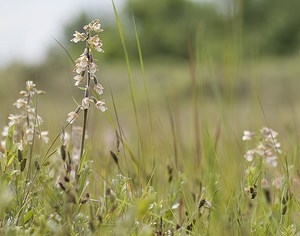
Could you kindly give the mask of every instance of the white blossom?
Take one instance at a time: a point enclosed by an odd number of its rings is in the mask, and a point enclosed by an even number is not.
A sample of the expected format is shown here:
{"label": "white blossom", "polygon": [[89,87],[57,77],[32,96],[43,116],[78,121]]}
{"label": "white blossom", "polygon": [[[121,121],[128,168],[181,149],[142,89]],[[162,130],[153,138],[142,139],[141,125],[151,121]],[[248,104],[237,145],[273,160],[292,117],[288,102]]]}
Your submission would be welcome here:
{"label": "white blossom", "polygon": [[98,85],[97,83],[94,87],[95,92],[99,95],[103,94],[103,89],[104,89],[102,85],[98,83]]}
{"label": "white blossom", "polygon": [[40,134],[40,138],[41,138],[43,142],[47,144],[49,140],[48,133],[48,131],[42,131]]}
{"label": "white blossom", "polygon": [[95,73],[97,70],[98,69],[97,65],[93,62],[91,64],[90,62],[89,69],[90,74],[91,73]]}
{"label": "white blossom", "polygon": [[78,115],[78,113],[73,111],[69,113],[68,114],[67,122],[71,124],[74,122]]}
{"label": "white blossom", "polygon": [[252,140],[252,138],[255,134],[256,133],[246,130],[245,130],[243,134],[242,140],[244,141],[248,140]]}
{"label": "white blossom", "polygon": [[74,35],[73,33],[74,38],[70,40],[75,43],[76,43],[80,41],[85,41],[86,39],[86,35],[83,33],[81,33],[77,31],[75,31]]}
{"label": "white blossom", "polygon": [[107,109],[108,108],[104,106],[105,104],[105,102],[100,100],[99,101],[98,100],[96,104],[95,104],[97,109],[102,110],[100,111],[105,112]]}
{"label": "white blossom", "polygon": [[83,99],[82,100],[82,108],[84,109],[88,109],[90,106],[90,102],[93,101],[89,98],[87,97]]}

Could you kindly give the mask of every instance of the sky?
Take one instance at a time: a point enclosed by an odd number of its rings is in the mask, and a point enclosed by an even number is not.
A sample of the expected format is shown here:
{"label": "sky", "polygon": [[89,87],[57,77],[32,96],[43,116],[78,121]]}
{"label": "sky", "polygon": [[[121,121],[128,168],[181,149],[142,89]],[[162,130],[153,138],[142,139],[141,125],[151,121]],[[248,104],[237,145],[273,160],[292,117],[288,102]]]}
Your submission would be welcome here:
{"label": "sky", "polygon": [[[96,10],[99,11],[99,17],[109,14],[113,15],[112,0],[27,0],[0,0],[0,68],[4,67],[13,61],[21,61],[27,64],[37,63],[44,59],[48,47],[52,44],[57,44],[53,38],[59,38],[62,33],[63,26],[68,23],[84,10],[87,12],[91,10],[94,14]],[[117,9],[121,9],[123,0],[114,0]]]}

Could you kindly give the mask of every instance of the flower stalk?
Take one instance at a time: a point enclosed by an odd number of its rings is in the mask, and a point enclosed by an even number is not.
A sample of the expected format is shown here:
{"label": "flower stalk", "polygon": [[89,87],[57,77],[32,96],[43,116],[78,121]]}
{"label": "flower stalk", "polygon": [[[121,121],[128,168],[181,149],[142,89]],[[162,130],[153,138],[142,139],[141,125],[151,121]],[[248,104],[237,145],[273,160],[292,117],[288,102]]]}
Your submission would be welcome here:
{"label": "flower stalk", "polygon": [[[78,116],[80,110],[83,110],[83,124],[81,144],[80,159],[83,155],[84,145],[87,122],[88,111],[90,107],[90,103],[94,103],[95,107],[103,112],[107,110],[104,100],[97,100],[95,97],[91,96],[91,85],[93,80],[94,86],[94,91],[100,96],[103,92],[103,86],[99,83],[97,78],[95,74],[97,72],[98,68],[93,59],[92,48],[98,52],[104,52],[102,48],[102,42],[96,33],[102,32],[101,25],[98,19],[91,22],[83,27],[85,31],[83,34],[77,31],[73,34],[74,38],[70,41],[77,43],[81,41],[85,43],[86,46],[83,53],[80,56],[75,62],[76,62],[74,70],[77,74],[74,78],[75,82],[75,86],[79,88],[84,91],[84,98],[83,98],[80,106],[76,108],[76,110],[69,113],[67,121],[68,123],[72,124]],[[94,33],[96,35],[91,35]]]}

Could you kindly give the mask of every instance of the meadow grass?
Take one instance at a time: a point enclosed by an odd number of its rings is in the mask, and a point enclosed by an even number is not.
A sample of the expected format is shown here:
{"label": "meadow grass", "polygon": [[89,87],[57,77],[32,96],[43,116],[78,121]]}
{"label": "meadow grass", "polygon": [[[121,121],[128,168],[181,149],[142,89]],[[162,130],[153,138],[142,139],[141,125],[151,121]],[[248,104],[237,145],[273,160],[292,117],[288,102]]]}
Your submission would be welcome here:
{"label": "meadow grass", "polygon": [[[135,33],[140,60],[138,64],[131,63],[127,50],[121,22],[114,6],[120,37],[123,45],[126,65],[118,64],[109,65],[99,59],[102,66],[101,76],[108,110],[104,114],[91,109],[83,118],[79,116],[73,125],[71,121],[65,122],[67,114],[73,107],[73,99],[80,101],[81,93],[71,88],[73,80],[61,81],[63,76],[72,78],[73,63],[65,59],[65,68],[58,74],[41,71],[35,80],[38,88],[50,87],[47,93],[37,99],[30,95],[25,110],[12,109],[1,101],[2,113],[22,112],[25,118],[22,128],[19,123],[11,124],[2,140],[1,157],[0,229],[1,235],[296,235],[299,231],[299,177],[297,113],[298,93],[293,92],[299,82],[294,79],[299,73],[297,58],[285,59],[285,63],[271,59],[261,62],[253,59],[243,63],[227,52],[224,62],[215,61],[207,51],[190,46],[190,62],[177,62],[167,59],[154,63],[144,61],[136,27]],[[20,149],[15,130],[24,131],[31,121],[33,129],[33,136],[26,136],[24,147]],[[45,144],[41,136],[44,125],[49,131],[50,141]],[[7,103],[13,104],[15,97],[10,97],[3,89],[1,93]],[[254,150],[253,161],[247,161],[244,156],[248,150]],[[256,131],[244,134],[246,142],[242,141],[243,130]],[[35,85],[27,86],[28,92],[35,91]],[[53,77],[51,83],[39,77]],[[42,114],[45,123],[39,121],[38,114]],[[9,81],[5,87],[15,87]],[[27,72],[24,79],[33,75]],[[34,112],[29,117],[28,109]],[[87,124],[78,127],[81,121]],[[270,128],[274,129],[280,133],[271,132]],[[57,95],[60,90],[65,96]],[[126,73],[129,80],[124,82]]]}

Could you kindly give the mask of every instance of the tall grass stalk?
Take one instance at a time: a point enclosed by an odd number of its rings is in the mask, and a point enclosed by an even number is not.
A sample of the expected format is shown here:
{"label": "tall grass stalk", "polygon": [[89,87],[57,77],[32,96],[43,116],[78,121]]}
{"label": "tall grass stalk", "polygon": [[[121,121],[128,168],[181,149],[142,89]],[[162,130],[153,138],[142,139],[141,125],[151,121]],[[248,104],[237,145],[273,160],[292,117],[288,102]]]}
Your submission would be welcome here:
{"label": "tall grass stalk", "polygon": [[[126,45],[125,40],[124,34],[121,22],[117,9],[113,0],[112,1],[112,3],[116,21],[118,28],[119,34],[121,41],[124,53],[127,69],[130,87],[131,98],[134,111],[134,115],[136,124],[138,141],[138,150],[142,152],[140,153],[143,153],[142,138],[141,134],[139,121],[138,117],[136,104],[135,93],[133,82],[133,78],[130,64],[129,57]],[[144,166],[144,163],[141,163],[141,158],[138,158],[138,176],[140,177],[141,175],[140,170],[141,166]],[[142,154],[141,157],[145,156]]]}

